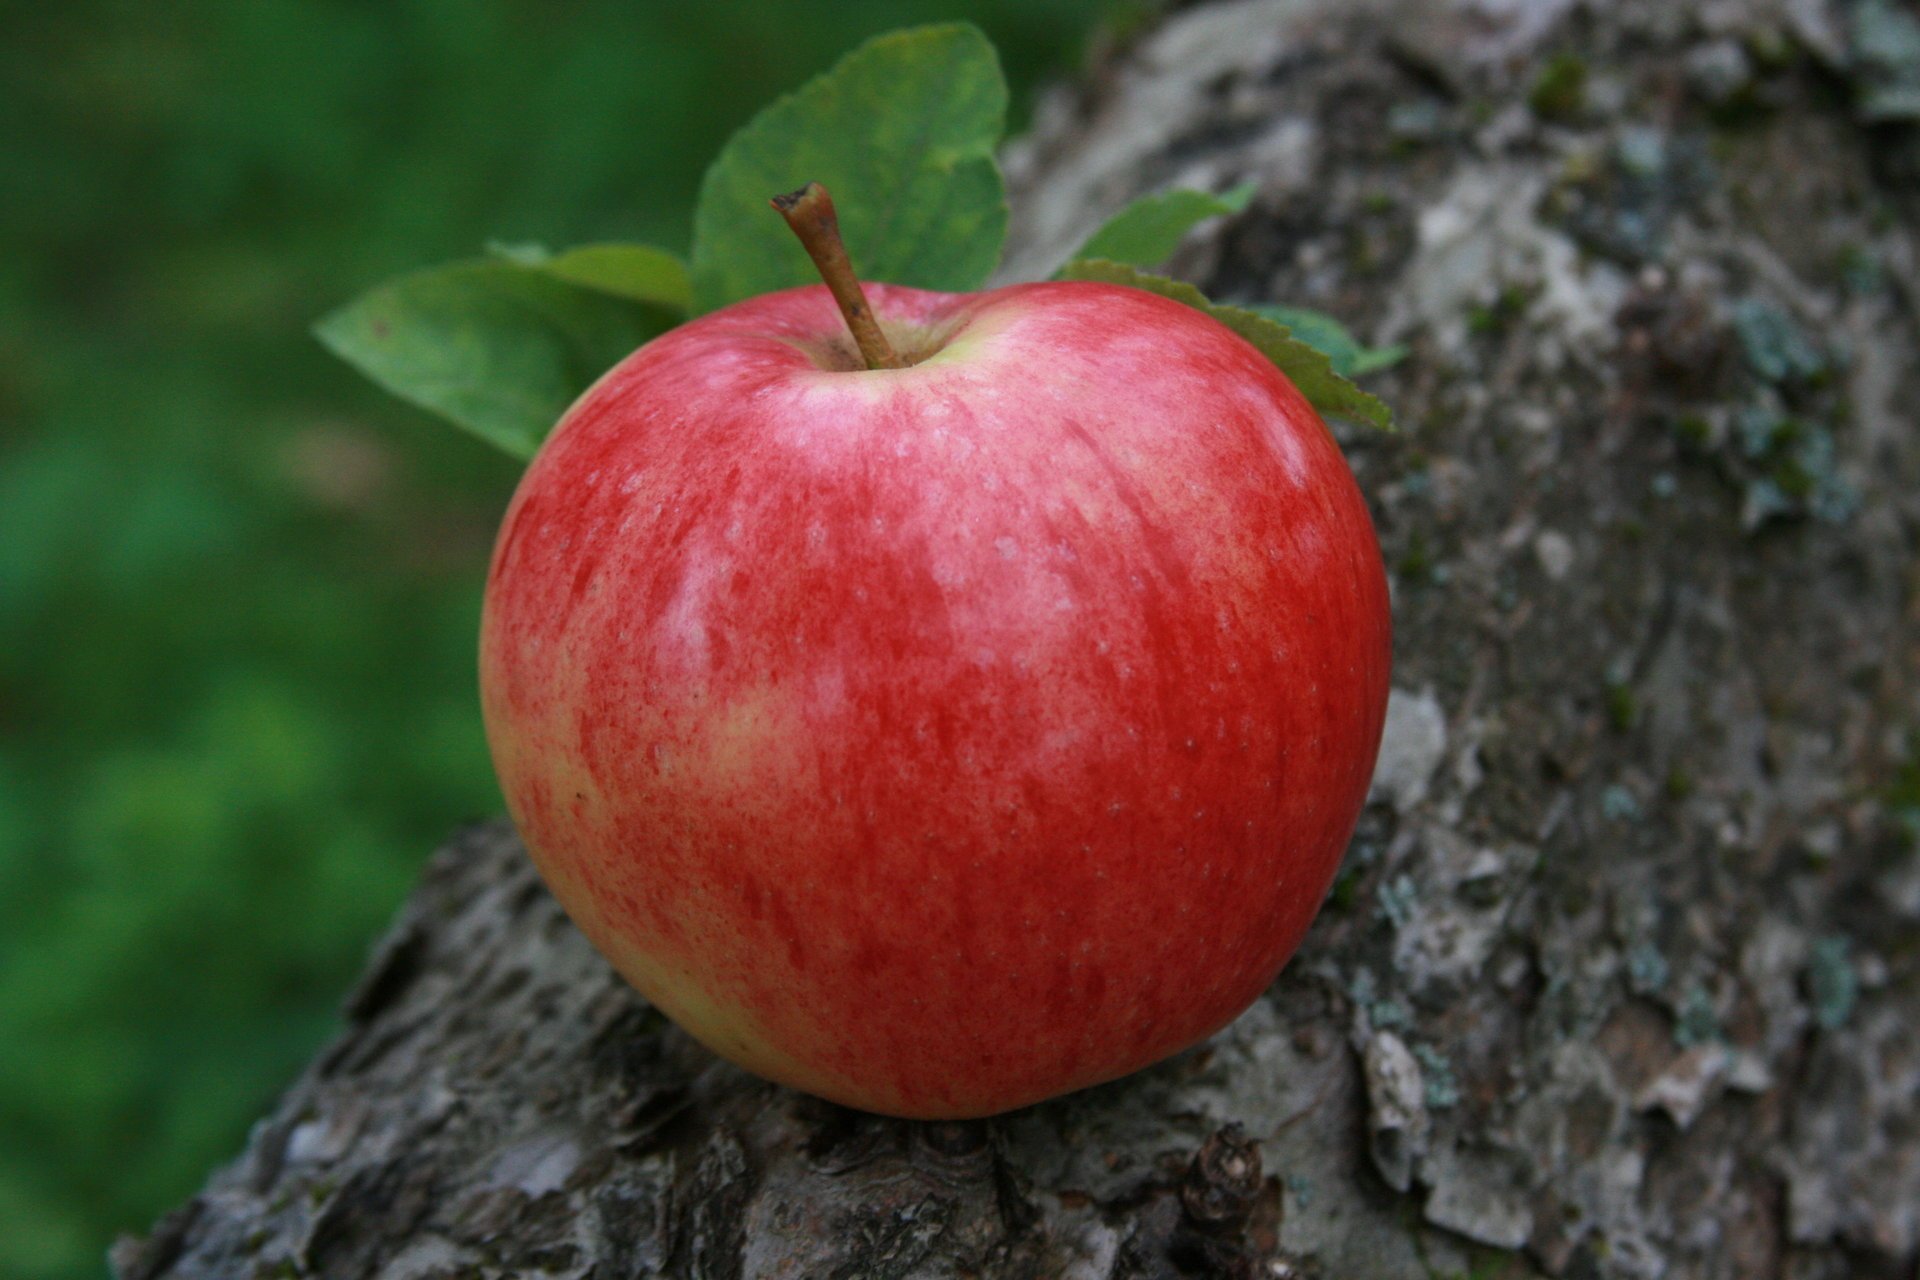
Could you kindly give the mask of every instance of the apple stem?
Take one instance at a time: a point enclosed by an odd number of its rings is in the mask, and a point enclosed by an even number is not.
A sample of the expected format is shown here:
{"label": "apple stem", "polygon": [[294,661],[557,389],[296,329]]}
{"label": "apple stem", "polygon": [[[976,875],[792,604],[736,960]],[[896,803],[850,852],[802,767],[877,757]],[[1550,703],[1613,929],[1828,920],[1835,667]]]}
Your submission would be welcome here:
{"label": "apple stem", "polygon": [[773,197],[770,203],[782,215],[809,255],[834,298],[868,369],[897,369],[905,367],[873,316],[840,235],[835,207],[827,190],[817,182],[810,182],[798,190]]}

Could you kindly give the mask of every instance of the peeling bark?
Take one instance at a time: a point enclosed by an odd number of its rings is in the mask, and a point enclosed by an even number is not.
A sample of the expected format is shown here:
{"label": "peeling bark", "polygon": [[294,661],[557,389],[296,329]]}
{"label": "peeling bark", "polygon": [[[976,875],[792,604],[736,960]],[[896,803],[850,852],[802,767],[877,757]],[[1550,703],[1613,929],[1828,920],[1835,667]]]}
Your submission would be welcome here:
{"label": "peeling bark", "polygon": [[1376,514],[1395,585],[1397,688],[1380,778],[1338,886],[1304,950],[1255,1008],[1208,1044],[1130,1079],[985,1123],[923,1125],[863,1116],[763,1084],[706,1055],[620,983],[563,918],[502,824],[468,830],[439,853],[346,1007],[348,1025],[198,1197],[113,1253],[121,1278],[296,1276],[1333,1276],[1912,1277],[1920,1251],[1920,881],[1911,734],[1920,726],[1920,423],[1920,148],[1879,23],[1906,11],[1884,1],[1248,0],[1180,13],[1052,100],[1009,160],[1018,219],[1011,275],[1043,273],[1124,198],[1167,184],[1259,183],[1254,207],[1197,235],[1174,265],[1220,298],[1311,305],[1413,353],[1375,385],[1401,412],[1403,436],[1339,433]]}

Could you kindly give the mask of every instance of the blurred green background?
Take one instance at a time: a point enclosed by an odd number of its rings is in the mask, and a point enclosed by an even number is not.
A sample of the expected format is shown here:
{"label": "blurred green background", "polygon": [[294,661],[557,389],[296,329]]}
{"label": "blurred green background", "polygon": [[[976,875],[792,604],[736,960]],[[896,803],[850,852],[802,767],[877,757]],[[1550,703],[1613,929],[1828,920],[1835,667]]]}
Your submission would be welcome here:
{"label": "blurred green background", "polygon": [[1000,46],[1023,113],[1040,79],[1073,69],[1099,23],[1142,8],[1109,0],[895,0],[825,4],[590,0],[75,0],[0,8],[0,753],[0,1277],[100,1276],[107,1244],[192,1192],[335,1025],[335,1004],[427,854],[459,821],[499,811],[478,717],[472,661],[485,555],[518,468],[503,457],[379,393],[325,354],[307,332],[317,315],[386,275],[475,252],[488,240],[649,239],[681,250],[702,165],[750,112],[873,32],[939,17],[972,17]]}

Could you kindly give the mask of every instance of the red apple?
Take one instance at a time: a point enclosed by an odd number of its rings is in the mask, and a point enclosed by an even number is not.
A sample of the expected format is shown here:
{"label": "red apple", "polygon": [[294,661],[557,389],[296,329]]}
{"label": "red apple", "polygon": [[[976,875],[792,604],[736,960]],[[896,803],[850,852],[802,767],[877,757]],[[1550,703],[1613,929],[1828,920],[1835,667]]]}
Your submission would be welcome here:
{"label": "red apple", "polygon": [[1301,394],[1252,346],[1204,313],[1139,290],[1087,283],[1035,283],[958,296],[871,285],[871,309],[909,367],[866,369],[827,287],[761,295],[688,323],[635,351],[572,407],[530,466],[506,515],[491,565],[480,650],[485,720],[505,799],[544,878],[584,933],[644,995],[715,1052],[763,1076],[851,1106],[907,1117],[969,1117],[1002,1111],[1134,1071],[1205,1037],[1244,1010],[1295,950],[1326,893],[1367,791],[1388,693],[1390,623],[1385,578],[1365,503],[1331,435]]}

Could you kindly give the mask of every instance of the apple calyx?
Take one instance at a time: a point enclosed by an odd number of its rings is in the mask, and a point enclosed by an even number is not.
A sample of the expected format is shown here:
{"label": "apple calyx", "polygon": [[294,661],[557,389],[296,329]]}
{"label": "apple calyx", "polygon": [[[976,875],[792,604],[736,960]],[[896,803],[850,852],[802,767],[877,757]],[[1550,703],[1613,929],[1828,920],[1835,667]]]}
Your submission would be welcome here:
{"label": "apple calyx", "polygon": [[833,296],[868,370],[897,369],[907,367],[876,322],[856,275],[839,230],[836,210],[828,192],[819,182],[809,182],[798,190],[772,197],[770,204],[779,212],[801,242]]}

